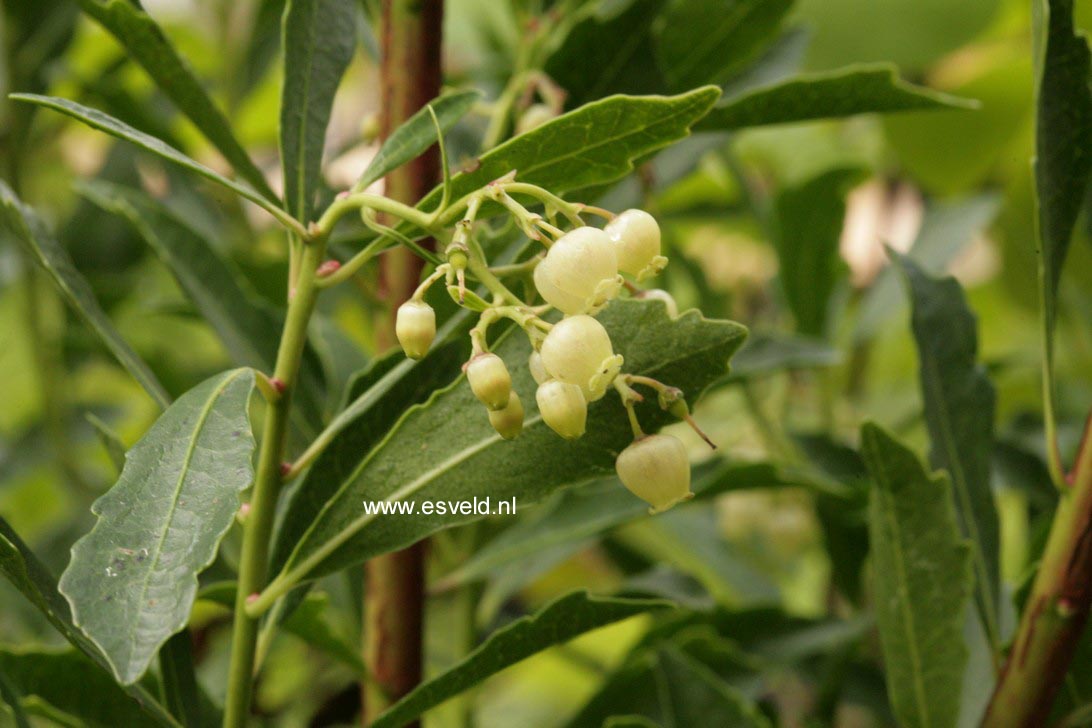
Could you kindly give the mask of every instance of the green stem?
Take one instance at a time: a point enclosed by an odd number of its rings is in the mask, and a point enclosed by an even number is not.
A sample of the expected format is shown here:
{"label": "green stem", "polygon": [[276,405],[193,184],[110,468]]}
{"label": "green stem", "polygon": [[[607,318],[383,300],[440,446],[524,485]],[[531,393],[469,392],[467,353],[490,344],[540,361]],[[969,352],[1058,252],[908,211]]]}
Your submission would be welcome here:
{"label": "green stem", "polygon": [[1046,546],[1011,649],[982,724],[983,728],[1028,728],[1047,724],[1057,692],[1064,682],[1092,606],[1092,430],[1092,420],[1090,416],[1072,477],[1062,491]]}
{"label": "green stem", "polygon": [[280,400],[268,404],[249,513],[245,523],[234,616],[234,623],[224,722],[225,728],[243,728],[250,708],[259,619],[248,615],[246,608],[250,596],[259,593],[266,586],[269,544],[278,493],[282,482],[281,464],[283,459],[292,393],[297,380],[309,322],[317,298],[316,271],[325,254],[325,237],[307,243],[303,251],[295,293],[289,304],[273,376],[285,386]]}

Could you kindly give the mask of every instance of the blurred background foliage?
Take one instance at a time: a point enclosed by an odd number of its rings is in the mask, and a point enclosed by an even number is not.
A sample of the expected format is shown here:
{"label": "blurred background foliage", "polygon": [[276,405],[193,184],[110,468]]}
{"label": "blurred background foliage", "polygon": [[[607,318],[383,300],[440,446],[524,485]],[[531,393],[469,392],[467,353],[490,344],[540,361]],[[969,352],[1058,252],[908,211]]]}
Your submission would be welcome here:
{"label": "blurred background foliage", "polygon": [[[859,495],[866,486],[853,435],[864,418],[883,423],[923,451],[927,446],[905,293],[887,266],[883,244],[909,253],[928,270],[957,275],[980,322],[980,351],[999,393],[993,478],[1001,514],[1003,575],[1009,591],[1020,587],[1042,541],[1053,497],[1043,464],[1031,160],[1033,125],[1030,19],[1026,0],[799,0],[776,43],[762,49],[730,88],[866,61],[894,61],[907,79],[980,102],[981,108],[800,123],[693,136],[603,194],[604,207],[645,206],[661,218],[672,260],[662,284],[681,305],[747,323],[754,335],[732,376],[705,398],[694,415],[733,461],[775,462],[779,468],[713,500],[661,516],[596,529],[578,507],[596,483],[480,527],[486,564],[469,578],[481,600],[474,606],[459,592],[439,593],[431,607],[446,614],[471,609],[482,630],[574,588],[659,594],[730,608],[736,619],[798,625],[763,644],[763,635],[709,642],[740,663],[738,685],[756,698],[774,702],[785,726],[825,710],[842,725],[883,725],[890,721],[874,644],[867,645],[860,569],[866,550],[862,513],[784,476],[784,468],[801,467]],[[80,192],[89,179],[145,188],[196,229],[249,281],[248,294],[279,307],[285,271],[283,237],[236,199],[145,154],[60,116],[2,101],[0,110],[3,174],[53,227],[118,327],[174,395],[233,363],[217,338],[133,227]],[[117,477],[96,421],[131,445],[155,419],[157,407],[68,312],[42,274],[5,242],[0,259],[0,512],[58,574],[65,567],[69,545],[92,524],[87,505]],[[86,103],[161,137],[219,170],[225,164],[106,32],[64,0],[4,1],[4,91],[46,92]],[[279,3],[274,0],[147,0],[144,5],[227,111],[241,142],[276,180]],[[648,619],[638,617],[537,656],[487,683],[472,703],[481,726],[562,724],[598,693],[635,644],[648,639]],[[359,579],[326,578],[318,609],[326,635],[286,635],[275,642],[257,700],[285,726],[302,725],[355,683],[352,659],[358,640]],[[448,0],[444,54],[449,85],[476,85],[494,97],[508,79],[521,39],[521,17],[534,3]],[[1071,455],[1092,389],[1092,249],[1087,214],[1063,280],[1058,352],[1063,450]],[[377,112],[376,43],[368,28],[334,107],[325,180],[332,192],[350,185],[377,146],[369,140]],[[325,298],[315,330],[334,405],[348,377],[376,354],[373,318],[388,304],[366,280]],[[222,688],[228,649],[226,611],[210,598],[195,609],[201,682],[214,698]],[[7,584],[0,582],[0,643],[60,644],[36,612]],[[831,270],[802,269],[786,252],[799,219],[807,219],[806,237],[830,232],[840,251]],[[472,115],[450,137],[455,164],[466,163],[486,120]],[[567,521],[578,526],[533,551],[505,553],[504,546]],[[588,70],[568,67],[562,57],[554,74],[578,101]],[[444,617],[435,618],[429,640],[431,660],[446,663]],[[462,562],[462,540],[441,533],[433,550]],[[229,577],[237,533],[205,580]],[[1092,2],[1077,2],[1078,25],[1092,30]],[[707,456],[697,439],[680,429],[698,459]],[[790,274],[805,281],[798,291],[785,285]]]}

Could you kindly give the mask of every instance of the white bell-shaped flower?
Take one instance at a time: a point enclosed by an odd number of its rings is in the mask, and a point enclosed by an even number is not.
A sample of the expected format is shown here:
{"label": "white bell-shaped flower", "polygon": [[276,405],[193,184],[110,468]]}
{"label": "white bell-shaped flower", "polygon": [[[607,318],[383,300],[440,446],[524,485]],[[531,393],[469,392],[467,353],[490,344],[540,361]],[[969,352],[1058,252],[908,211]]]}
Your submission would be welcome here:
{"label": "white bell-shaped flower", "polygon": [[566,314],[594,313],[616,296],[621,286],[614,245],[606,233],[594,227],[582,227],[570,231],[553,243],[543,260],[536,267],[533,275],[536,288],[545,301]]}
{"label": "white bell-shaped flower", "polygon": [[659,226],[654,217],[645,211],[637,209],[629,209],[618,215],[605,226],[604,230],[614,245],[619,270],[634,277],[639,281],[658,274],[667,264],[667,258],[661,255],[661,234]]}
{"label": "white bell-shaped flower", "polygon": [[638,497],[650,504],[650,513],[659,513],[693,497],[690,487],[691,470],[686,446],[677,438],[663,433],[640,437],[618,455],[616,462],[616,470],[624,486]]}
{"label": "white bell-shaped flower", "polygon": [[522,431],[524,419],[524,409],[517,393],[513,390],[509,395],[507,406],[499,410],[490,410],[488,414],[489,420],[494,429],[506,440],[515,439]]}
{"label": "white bell-shaped flower", "polygon": [[532,350],[528,360],[528,369],[537,384],[542,384],[551,378],[547,372],[542,362],[542,357],[540,352]]}
{"label": "white bell-shaped flower", "polygon": [[543,342],[541,349],[542,362],[548,375],[558,380],[579,386],[588,402],[595,401],[603,396],[621,369],[623,358],[614,354],[608,333],[599,321],[587,315],[577,315],[564,318],[555,324]]}
{"label": "white bell-shaped flower", "polygon": [[402,304],[398,309],[396,315],[395,330],[396,336],[406,355],[413,359],[421,359],[426,355],[436,335],[436,322],[435,311],[428,304],[423,301],[411,299]]}
{"label": "white bell-shaped flower", "polygon": [[491,353],[482,353],[472,358],[466,366],[467,379],[474,394],[489,410],[502,410],[508,405],[512,386],[511,378],[506,366],[498,355]]}
{"label": "white bell-shaped flower", "polygon": [[557,380],[549,380],[538,387],[536,394],[536,402],[544,422],[560,436],[567,439],[577,439],[585,433],[587,414],[587,402],[578,386]]}

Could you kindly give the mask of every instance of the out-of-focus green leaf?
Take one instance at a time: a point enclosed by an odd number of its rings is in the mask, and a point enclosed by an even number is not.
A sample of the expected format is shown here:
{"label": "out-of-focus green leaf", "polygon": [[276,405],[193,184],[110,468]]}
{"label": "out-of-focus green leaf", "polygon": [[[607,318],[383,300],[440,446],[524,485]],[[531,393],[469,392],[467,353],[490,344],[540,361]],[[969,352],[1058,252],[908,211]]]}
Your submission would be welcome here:
{"label": "out-of-focus green leaf", "polygon": [[92,661],[74,651],[18,651],[0,650],[0,669],[8,675],[14,688],[26,699],[35,699],[49,707],[41,712],[54,718],[56,710],[65,718],[63,725],[84,725],[96,728],[117,728],[121,726],[140,728],[159,725],[103,671]]}
{"label": "out-of-focus green leaf", "polygon": [[[906,256],[929,274],[940,275],[973,238],[993,220],[999,208],[999,199],[993,195],[980,195],[965,200],[935,203],[927,207],[920,231]],[[898,278],[893,268],[885,268],[865,294],[860,304],[860,312],[853,335],[858,342],[872,337],[905,303],[905,298],[900,295]]]}
{"label": "out-of-focus green leaf", "polygon": [[977,323],[965,300],[962,289],[954,278],[932,278],[906,257],[895,254],[894,260],[907,280],[912,304],[912,325],[919,352],[920,373],[926,421],[932,443],[931,458],[933,466],[948,471],[960,530],[972,545],[976,602],[988,641],[997,648],[1001,641],[999,610],[999,524],[990,481],[990,463],[993,446],[994,390],[984,370],[977,362]]}
{"label": "out-of-focus green leaf", "polygon": [[[521,334],[504,337],[494,349],[506,362],[528,411],[523,434],[512,443],[499,438],[462,378],[406,413],[382,442],[342,482],[298,541],[283,571],[269,588],[272,593],[381,553],[408,545],[439,529],[480,518],[481,514],[420,514],[392,518],[363,512],[361,500],[392,504],[465,499],[481,494],[481,483],[488,482],[492,502],[516,498],[521,505],[539,500],[560,487],[612,472],[614,457],[633,437],[617,398],[611,394],[590,408],[586,436],[570,443],[560,439],[543,423],[532,407],[535,385],[525,364],[531,348]],[[695,398],[720,374],[746,334],[742,326],[726,321],[708,321],[693,311],[671,321],[660,304],[618,299],[598,316],[612,338],[615,352],[626,358],[626,372],[662,378]],[[650,401],[637,409],[646,429],[653,431],[666,422],[666,414]]]}
{"label": "out-of-focus green leaf", "polygon": [[287,219],[286,213],[250,186],[230,180],[160,140],[136,129],[105,113],[65,99],[33,94],[18,94],[11,94],[9,98],[49,108],[76,119],[93,128],[129,142],[227,188],[242,197],[253,202],[283,222]]}
{"label": "out-of-focus green leaf", "polygon": [[154,374],[124,340],[100,306],[88,282],[75,268],[69,255],[30,207],[23,204],[5,183],[0,182],[0,213],[4,227],[52,278],[63,297],[95,332],[107,348],[130,374],[136,379],[157,404],[166,408],[171,399]]}
{"label": "out-of-focus green leaf", "polygon": [[[613,477],[562,492],[552,507],[543,505],[544,512],[540,515],[520,521],[474,552],[471,558],[437,582],[434,588],[442,589],[454,587],[490,576],[502,567],[567,544],[578,547],[586,540],[627,522],[648,516],[647,505],[634,499]],[[822,490],[825,486],[816,483],[806,475],[768,463],[749,463],[715,460],[694,467],[692,488],[696,499],[706,499],[737,489],[800,487]]]}
{"label": "out-of-focus green leaf", "polygon": [[125,446],[115,431],[101,419],[89,412],[85,417],[93,427],[117,474],[122,471],[125,460]]}
{"label": "out-of-focus green leaf", "polygon": [[334,630],[329,620],[329,598],[324,594],[307,594],[307,596],[281,626],[286,631],[296,636],[354,670],[356,674],[363,678],[367,673],[359,648]]}
{"label": "out-of-focus green leaf", "polygon": [[196,679],[191,633],[187,627],[166,640],[159,652],[161,690],[164,700],[171,713],[187,728],[200,728],[208,723],[203,722],[202,710],[203,706]]}
{"label": "out-of-focus green leaf", "polygon": [[0,667],[0,698],[8,705],[12,712],[12,716],[15,724],[15,728],[31,728],[30,720],[23,708],[21,701],[21,697],[15,686],[7,676],[4,670],[4,668]]}
{"label": "out-of-focus green leaf", "polygon": [[[0,517],[0,572],[42,613],[64,638],[97,664],[98,678],[112,686],[114,681],[107,671],[107,663],[98,649],[72,623],[68,606],[58,590],[53,577],[5,521]],[[127,686],[124,690],[133,705],[139,706],[155,724],[170,727],[179,725],[166,710],[139,684]],[[19,679],[23,672],[17,672],[11,675],[19,692],[27,693]]]}
{"label": "out-of-focus green leaf", "polygon": [[83,11],[102,25],[121,43],[130,57],[142,66],[158,86],[224,156],[239,175],[270,201],[276,202],[276,195],[270,188],[263,175],[234,136],[230,122],[209,96],[186,62],[177,52],[158,25],[139,5],[127,0],[77,0]]}
{"label": "out-of-focus green leaf", "polygon": [[738,73],[764,49],[772,43],[786,14],[792,6],[793,0],[674,0],[666,6],[656,48],[657,56],[669,89],[677,91],[708,83],[721,85]]}
{"label": "out-of-focus green leaf", "polygon": [[733,360],[729,381],[766,376],[785,370],[812,369],[829,367],[839,364],[842,358],[841,352],[822,341],[814,338],[791,336],[770,332],[753,333]]}
{"label": "out-of-focus green leaf", "polygon": [[237,99],[243,97],[263,79],[276,57],[280,44],[280,35],[279,30],[286,0],[259,0],[258,6],[254,13],[254,18],[250,26],[241,71],[232,90]]}
{"label": "out-of-focus green leaf", "polygon": [[[234,271],[204,237],[162,204],[141,191],[103,182],[89,182],[79,187],[84,196],[102,208],[120,215],[129,221],[177,280],[179,285],[220,338],[234,364],[268,372],[273,371],[282,327],[282,316],[259,298],[244,278]],[[325,396],[321,376],[321,363],[313,350],[307,347],[298,390],[294,397],[293,422],[300,432],[312,438],[320,427]]]}
{"label": "out-of-focus green leaf", "polygon": [[[354,187],[358,191],[363,190],[395,169],[421,155],[436,142],[436,131],[429,109],[425,107],[418,111],[386,138]],[[442,134],[448,132],[471,108],[481,97],[480,91],[472,90],[444,94],[428,104],[436,114]]]}
{"label": "out-of-focus green leaf", "polygon": [[833,71],[809,74],[787,79],[768,86],[756,88],[725,99],[694,127],[701,131],[724,130],[870,113],[888,113],[917,110],[966,109],[976,108],[975,102],[902,81],[891,64],[870,64],[851,66]]}
{"label": "out-of-focus green leaf", "polygon": [[281,125],[280,142],[284,175],[286,208],[300,221],[309,222],[318,186],[327,127],[336,91],[355,49],[358,4],[352,0],[288,0],[283,20],[284,76],[281,104]]}
{"label": "out-of-focus green leaf", "polygon": [[[601,13],[591,14],[572,28],[561,45],[549,58],[545,67],[545,72],[567,92],[567,102],[576,106],[616,93],[640,94],[662,92],[666,85],[656,61],[652,28],[666,0],[634,0],[622,12],[609,16]],[[594,73],[588,73],[589,68],[597,69]]]}
{"label": "out-of-focus green leaf", "polygon": [[877,619],[885,660],[888,690],[899,724],[911,728],[942,728],[956,725],[959,712],[962,677],[968,654],[963,638],[963,625],[972,590],[972,547],[959,536],[947,477],[929,475],[916,455],[875,424],[866,424],[862,429],[862,453],[875,484],[870,503],[870,532],[873,588]]}
{"label": "out-of-focus green leaf", "polygon": [[845,214],[845,197],[851,187],[863,179],[863,171],[855,169],[836,169],[824,173],[796,187],[783,190],[776,200],[776,238],[779,263],[779,275],[783,292],[796,321],[797,331],[808,336],[822,337],[826,335],[832,292],[845,267],[837,252]]}
{"label": "out-of-focus green leaf", "polygon": [[1061,486],[1061,467],[1056,454],[1055,428],[1054,335],[1059,281],[1076,221],[1086,194],[1092,169],[1092,88],[1088,85],[1092,60],[1086,36],[1077,33],[1074,27],[1074,0],[1036,0],[1033,4],[1035,55],[1036,113],[1035,196],[1037,205],[1036,234],[1038,241],[1043,334],[1045,419],[1047,424],[1052,476]]}
{"label": "out-of-focus green leaf", "polygon": [[254,474],[251,459],[255,445],[248,416],[248,401],[256,383],[253,369],[238,369],[210,378],[178,399],[129,452],[120,480],[91,507],[99,518],[92,530],[72,547],[72,558],[58,586],[72,606],[74,623],[102,650],[119,682],[130,685],[142,676],[163,642],[186,624],[197,587],[197,576],[211,561],[238,508],[238,493],[250,485]]}
{"label": "out-of-focus green leaf", "polygon": [[626,599],[591,597],[584,591],[577,591],[555,600],[533,615],[526,616],[495,632],[481,645],[458,664],[441,674],[421,684],[375,720],[373,728],[395,727],[406,724],[429,709],[475,685],[490,676],[547,648],[564,643],[584,633],[645,612],[670,608],[671,603],[659,600]]}

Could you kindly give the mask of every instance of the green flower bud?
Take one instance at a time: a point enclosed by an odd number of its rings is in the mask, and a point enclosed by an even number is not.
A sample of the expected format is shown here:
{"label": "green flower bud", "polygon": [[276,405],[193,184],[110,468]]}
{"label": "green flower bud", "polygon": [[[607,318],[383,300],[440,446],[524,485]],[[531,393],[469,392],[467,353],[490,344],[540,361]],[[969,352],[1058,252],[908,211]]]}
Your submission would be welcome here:
{"label": "green flower bud", "polygon": [[397,311],[395,327],[396,337],[407,356],[413,359],[420,359],[426,355],[436,335],[436,320],[434,310],[425,302],[411,299],[402,304]]}
{"label": "green flower bud", "polygon": [[536,401],[544,422],[560,436],[567,439],[575,439],[583,435],[586,427],[587,403],[579,387],[575,385],[551,379],[538,387],[536,394]]}
{"label": "green flower bud", "polygon": [[490,410],[488,414],[489,420],[494,429],[506,440],[515,439],[522,431],[524,419],[524,409],[517,393],[514,390],[510,392],[507,406],[499,410]]}
{"label": "green flower bud", "polygon": [[622,482],[632,493],[650,504],[650,513],[659,513],[669,509],[678,503],[692,498],[694,494],[690,490],[690,467],[688,454],[684,444],[672,435],[654,434],[636,440],[620,453],[616,461],[616,470]]}
{"label": "green flower bud", "polygon": [[671,294],[664,290],[660,289],[649,289],[642,292],[635,297],[642,300],[657,300],[662,301],[666,309],[666,312],[670,319],[674,319],[678,317],[678,307],[677,303]]}
{"label": "green flower bud", "polygon": [[528,364],[528,368],[533,378],[537,384],[542,384],[551,379],[542,362],[542,357],[539,351],[532,351],[529,357]]}
{"label": "green flower bud", "polygon": [[571,231],[553,243],[544,259],[534,269],[535,286],[546,302],[566,314],[595,313],[619,292],[621,284],[618,274],[616,255],[609,237],[601,230],[591,227],[582,227]]}
{"label": "green flower bud", "polygon": [[474,394],[487,408],[494,411],[504,409],[508,404],[512,386],[510,375],[503,361],[494,353],[482,353],[472,358],[466,366],[467,379]]}
{"label": "green flower bud", "polygon": [[564,318],[553,327],[542,344],[541,351],[542,363],[549,375],[558,380],[579,386],[588,402],[594,401],[602,397],[621,369],[622,357],[614,354],[608,333],[597,320],[587,315],[577,315]]}
{"label": "green flower bud", "polygon": [[648,213],[638,209],[629,209],[620,214],[606,225],[604,229],[614,245],[619,269],[624,272],[641,280],[658,274],[667,264],[667,259],[661,255],[661,236],[660,229],[655,219]]}

